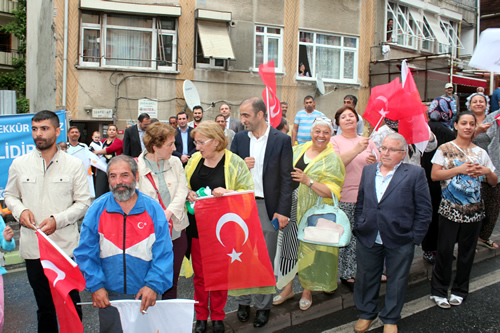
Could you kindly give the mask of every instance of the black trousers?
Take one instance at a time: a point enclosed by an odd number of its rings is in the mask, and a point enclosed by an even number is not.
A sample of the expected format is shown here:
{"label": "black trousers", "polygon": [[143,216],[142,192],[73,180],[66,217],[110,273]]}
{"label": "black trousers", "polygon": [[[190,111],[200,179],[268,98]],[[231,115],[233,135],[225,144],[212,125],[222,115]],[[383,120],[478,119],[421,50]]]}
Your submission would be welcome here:
{"label": "black trousers", "polygon": [[431,285],[431,295],[448,298],[448,289],[451,283],[452,273],[453,254],[455,243],[458,243],[458,253],[456,263],[457,270],[451,290],[452,294],[465,298],[467,296],[469,289],[470,274],[473,264],[478,237],[481,226],[481,222],[469,223],[457,223],[449,220],[440,215],[439,225],[438,248],[436,260],[433,270]]}
{"label": "black trousers", "polygon": [[[28,279],[34,293],[38,308],[37,312],[38,326],[38,332],[49,333],[58,332],[58,323],[55,308],[52,297],[48,280],[45,275],[40,260],[36,259],[29,260],[25,260]],[[71,290],[70,295],[81,321],[82,317],[82,310],[80,305],[76,305],[76,303],[80,302],[80,296],[78,290]]]}

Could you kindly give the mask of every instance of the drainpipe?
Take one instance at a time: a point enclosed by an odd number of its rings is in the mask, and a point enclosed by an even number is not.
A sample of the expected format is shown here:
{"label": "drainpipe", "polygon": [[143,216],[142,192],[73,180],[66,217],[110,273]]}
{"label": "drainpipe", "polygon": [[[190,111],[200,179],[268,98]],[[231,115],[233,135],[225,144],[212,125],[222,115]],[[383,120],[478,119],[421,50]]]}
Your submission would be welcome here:
{"label": "drainpipe", "polygon": [[62,90],[63,88],[62,97],[62,104],[65,108],[66,110],[66,98],[67,82],[67,78],[68,46],[68,0],[65,0],[64,5],[64,40],[63,63],[63,85]]}

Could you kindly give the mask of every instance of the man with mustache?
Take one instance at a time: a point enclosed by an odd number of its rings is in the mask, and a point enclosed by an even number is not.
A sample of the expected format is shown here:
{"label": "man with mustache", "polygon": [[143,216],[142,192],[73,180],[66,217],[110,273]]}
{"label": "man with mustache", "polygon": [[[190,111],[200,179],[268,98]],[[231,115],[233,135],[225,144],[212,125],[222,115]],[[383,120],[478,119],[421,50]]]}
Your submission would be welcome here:
{"label": "man with mustache", "polygon": [[[68,154],[58,148],[56,141],[61,131],[57,115],[51,111],[44,110],[35,114],[32,119],[32,134],[36,149],[14,160],[9,170],[9,177],[5,192],[5,201],[14,216],[21,224],[19,253],[21,258],[25,259],[27,276],[34,293],[37,304],[38,332],[58,332],[58,322],[49,284],[40,261],[38,243],[35,230],[39,229],[49,236],[63,251],[71,257],[74,249],[77,245],[79,235],[77,221],[83,217],[90,203],[90,196],[86,173],[83,164],[79,159]],[[81,301],[78,291],[73,290],[69,293],[81,319],[82,315],[81,306],[75,304]]]}
{"label": "man with mustache", "polygon": [[100,332],[122,332],[119,311],[111,305],[110,300],[119,299],[141,299],[140,311],[145,315],[149,306],[154,306],[158,297],[172,286],[173,274],[173,255],[169,227],[164,211],[156,201],[135,189],[138,178],[138,165],[134,159],[125,155],[120,155],[109,160],[107,172],[110,191],[93,202],[83,221],[79,246],[74,251],[75,258],[86,280],[86,287],[92,294],[93,305],[99,308]]}

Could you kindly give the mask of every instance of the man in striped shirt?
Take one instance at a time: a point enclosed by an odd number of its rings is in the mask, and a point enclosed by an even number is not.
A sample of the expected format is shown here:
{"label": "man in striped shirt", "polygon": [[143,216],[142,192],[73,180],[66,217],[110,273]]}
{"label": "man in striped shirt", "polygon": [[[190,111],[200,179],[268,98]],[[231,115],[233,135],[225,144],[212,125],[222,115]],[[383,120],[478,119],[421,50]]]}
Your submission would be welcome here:
{"label": "man in striped shirt", "polygon": [[325,115],[321,112],[315,109],[315,102],[312,96],[309,95],[304,98],[304,107],[306,108],[298,112],[295,117],[294,124],[292,132],[292,142],[293,146],[297,140],[297,144],[301,144],[311,140],[311,128],[313,121],[318,117]]}

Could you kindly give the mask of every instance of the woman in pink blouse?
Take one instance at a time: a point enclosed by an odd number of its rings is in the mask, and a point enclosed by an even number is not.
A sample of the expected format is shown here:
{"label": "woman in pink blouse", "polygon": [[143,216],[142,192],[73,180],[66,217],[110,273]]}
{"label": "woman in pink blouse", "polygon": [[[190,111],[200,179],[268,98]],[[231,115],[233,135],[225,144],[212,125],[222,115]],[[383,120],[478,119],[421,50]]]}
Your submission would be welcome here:
{"label": "woman in pink blouse", "polygon": [[[344,106],[337,111],[335,115],[335,121],[342,131],[341,134],[332,137],[330,141],[335,151],[341,158],[345,166],[346,171],[346,175],[343,187],[339,206],[345,212],[349,219],[352,227],[354,220],[354,214],[362,171],[364,166],[379,161],[380,155],[376,145],[369,138],[357,135],[356,131],[357,123],[359,119],[357,114],[354,109],[349,106]],[[339,255],[339,275],[341,282],[353,291],[357,260],[356,259],[356,238],[353,234],[350,244],[346,247],[340,248]]]}

